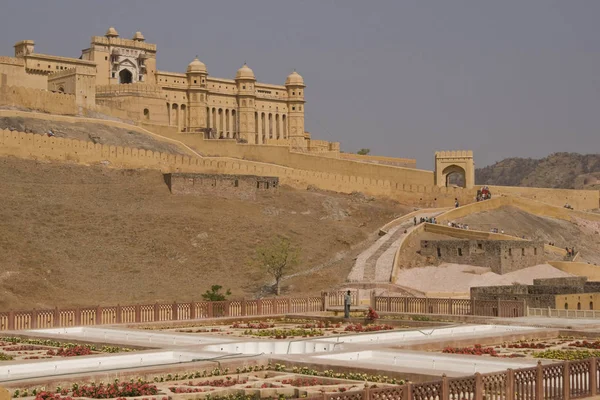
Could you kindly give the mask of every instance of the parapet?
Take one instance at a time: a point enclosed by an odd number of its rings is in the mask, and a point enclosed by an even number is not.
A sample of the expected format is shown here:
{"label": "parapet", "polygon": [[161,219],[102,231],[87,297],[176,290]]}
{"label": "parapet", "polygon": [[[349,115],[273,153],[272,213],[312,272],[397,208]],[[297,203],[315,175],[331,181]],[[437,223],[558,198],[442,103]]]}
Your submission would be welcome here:
{"label": "parapet", "polygon": [[457,150],[455,151],[439,151],[435,152],[435,157],[436,159],[443,158],[473,158],[473,151],[471,150]]}
{"label": "parapet", "polygon": [[229,198],[238,198],[244,200],[254,200],[258,194],[265,192],[275,192],[279,185],[279,178],[268,176],[246,175],[210,174],[188,173],[172,173],[164,175],[164,179],[172,194],[208,195]]}

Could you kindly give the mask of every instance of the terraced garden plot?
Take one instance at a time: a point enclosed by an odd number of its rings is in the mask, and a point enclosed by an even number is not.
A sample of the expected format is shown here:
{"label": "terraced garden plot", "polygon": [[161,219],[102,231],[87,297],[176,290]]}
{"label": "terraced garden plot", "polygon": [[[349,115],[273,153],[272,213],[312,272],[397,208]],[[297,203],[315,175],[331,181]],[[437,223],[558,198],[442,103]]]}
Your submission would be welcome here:
{"label": "terraced garden plot", "polygon": [[584,339],[572,337],[559,337],[554,339],[536,340],[528,340],[506,343],[494,346],[483,346],[479,344],[475,344],[467,347],[448,347],[443,349],[441,353],[471,355],[491,357],[510,358],[546,359],[551,360],[579,360],[594,357],[600,357],[600,340],[592,339]]}
{"label": "terraced garden plot", "polygon": [[348,334],[367,332],[390,331],[396,329],[405,329],[409,326],[393,326],[382,322],[362,323],[331,323],[323,321],[275,321],[269,320],[267,321],[237,322],[226,325],[205,325],[163,329],[166,331],[193,334],[207,334],[220,335],[232,337],[245,337],[277,339],[321,337],[334,336]]}
{"label": "terraced garden plot", "polygon": [[132,349],[115,346],[99,346],[87,344],[77,344],[53,340],[43,339],[32,339],[16,337],[0,337],[0,362],[5,361],[36,360],[47,359],[82,356],[105,353],[113,353],[134,351]]}

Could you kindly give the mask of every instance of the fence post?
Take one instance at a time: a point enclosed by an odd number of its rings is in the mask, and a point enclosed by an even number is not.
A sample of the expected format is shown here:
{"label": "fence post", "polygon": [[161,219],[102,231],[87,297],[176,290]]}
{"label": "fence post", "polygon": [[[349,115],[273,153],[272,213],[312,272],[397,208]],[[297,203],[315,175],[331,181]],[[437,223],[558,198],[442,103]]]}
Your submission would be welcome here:
{"label": "fence post", "polygon": [[412,400],[413,398],[412,387],[412,383],[408,382],[405,385],[406,394],[405,398],[407,399],[405,400]]}
{"label": "fence post", "polygon": [[569,400],[570,398],[570,363],[568,360],[563,363],[564,367],[563,374],[563,400]]}
{"label": "fence post", "polygon": [[376,300],[375,290],[371,290],[370,295],[370,307],[374,310],[376,310],[377,307]]}
{"label": "fence post", "polygon": [[178,319],[178,305],[175,301],[172,305],[172,316],[171,318],[173,321],[177,321]]}
{"label": "fence post", "polygon": [[75,326],[80,326],[81,324],[81,310],[78,306],[75,310]]}
{"label": "fence post", "polygon": [[53,323],[54,327],[60,327],[60,312],[58,308],[59,307],[55,307],[53,319],[54,319]]}
{"label": "fence post", "polygon": [[155,302],[154,307],[154,322],[160,321],[159,320],[160,315],[159,314],[160,308],[157,302],[156,304]]}
{"label": "fence post", "polygon": [[[407,313],[409,312],[409,299],[410,298],[406,297],[404,299],[404,312]],[[389,297],[388,298],[389,300]]]}
{"label": "fence post", "polygon": [[506,377],[505,396],[505,400],[514,400],[515,396],[514,372],[512,368],[508,368],[506,372]]}
{"label": "fence post", "polygon": [[499,317],[503,317],[503,316],[501,312],[501,306],[502,304],[500,298],[498,298],[497,301],[497,316]]}
{"label": "fence post", "polygon": [[543,371],[541,361],[538,361],[536,368],[536,372],[535,389],[536,393],[535,394],[535,398],[536,400],[540,399],[544,399],[544,394],[543,375]]}
{"label": "fence post", "polygon": [[449,311],[449,315],[454,315],[453,304],[453,299],[451,298],[449,298],[449,306],[448,306],[449,308],[448,313]]}
{"label": "fence post", "polygon": [[441,387],[440,400],[448,400],[449,398],[449,390],[448,379],[446,373],[442,375]]}
{"label": "fence post", "polygon": [[122,323],[122,307],[118,304],[116,307],[116,312],[115,310],[116,316],[116,321],[114,321],[118,324]]}
{"label": "fence post", "polygon": [[292,313],[292,307],[291,298],[288,297],[287,300],[287,313]]}
{"label": "fence post", "polygon": [[476,315],[476,301],[475,299],[471,299],[470,302],[470,315]]}
{"label": "fence post", "polygon": [[483,386],[481,374],[477,371],[475,374],[475,388],[474,399],[472,400],[483,400]]}
{"label": "fence post", "polygon": [[364,392],[363,399],[366,400],[370,400],[369,386],[368,383],[365,383],[364,386]]}
{"label": "fence post", "polygon": [[212,318],[213,316],[213,302],[211,301],[209,301],[207,305],[207,308],[208,318]]}
{"label": "fence post", "polygon": [[191,302],[190,305],[190,320],[195,320],[196,318],[196,304],[195,302]]}
{"label": "fence post", "polygon": [[33,309],[32,313],[31,311],[31,318],[30,329],[36,329],[38,324],[37,323],[37,319],[38,313],[36,309]]}
{"label": "fence post", "polygon": [[8,330],[14,330],[15,322],[15,318],[14,311],[9,311],[8,316]]}
{"label": "fence post", "polygon": [[429,314],[429,298],[426,297],[424,301],[424,305],[425,311],[424,309],[424,314]]}
{"label": "fence post", "polygon": [[96,318],[95,325],[102,325],[102,314],[103,310],[101,306],[97,306],[96,309],[96,315],[95,313]]}
{"label": "fence post", "polygon": [[596,357],[592,357],[591,359],[590,357],[589,378],[590,392],[591,396],[593,396],[597,395],[597,359]]}
{"label": "fence post", "polygon": [[136,305],[135,308],[135,321],[136,323],[140,323],[141,321],[141,305]]}
{"label": "fence post", "polygon": [[[257,302],[257,315],[262,315],[262,299],[258,299]],[[325,299],[324,304],[326,304],[326,300]],[[327,310],[326,309],[325,307],[323,311]]]}
{"label": "fence post", "polygon": [[241,304],[241,316],[246,316],[246,302],[245,298],[243,298]]}

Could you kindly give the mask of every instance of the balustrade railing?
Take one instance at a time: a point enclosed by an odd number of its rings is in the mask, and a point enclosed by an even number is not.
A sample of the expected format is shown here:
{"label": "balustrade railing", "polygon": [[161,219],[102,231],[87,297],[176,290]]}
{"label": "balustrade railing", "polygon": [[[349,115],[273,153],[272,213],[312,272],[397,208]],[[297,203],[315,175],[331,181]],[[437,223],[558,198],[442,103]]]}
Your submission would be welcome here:
{"label": "balustrade railing", "polygon": [[544,365],[540,362],[534,367],[483,374],[477,373],[471,376],[455,378],[448,378],[444,375],[441,380],[437,381],[421,383],[409,383],[397,386],[387,386],[376,388],[365,387],[361,390],[352,390],[341,393],[325,393],[320,397],[315,397],[314,400],[566,400],[593,397],[597,395],[600,391],[598,379],[600,359],[591,358],[586,360],[574,361],[567,361]]}

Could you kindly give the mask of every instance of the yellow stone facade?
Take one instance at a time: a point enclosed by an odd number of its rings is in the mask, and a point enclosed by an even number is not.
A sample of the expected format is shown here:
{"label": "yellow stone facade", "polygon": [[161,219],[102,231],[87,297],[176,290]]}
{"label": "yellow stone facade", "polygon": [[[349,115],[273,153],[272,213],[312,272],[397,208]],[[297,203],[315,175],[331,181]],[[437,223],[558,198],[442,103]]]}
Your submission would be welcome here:
{"label": "yellow stone facade", "polygon": [[240,143],[288,146],[295,151],[318,153],[339,153],[339,144],[318,140],[312,140],[309,133],[305,132],[305,85],[302,76],[294,70],[287,78],[285,84],[279,85],[258,82],[251,68],[245,64],[238,70],[234,79],[219,78],[209,75],[207,66],[196,57],[188,66],[184,73],[161,71],[156,68],[157,46],[146,42],[142,33],[136,32],[131,39],[121,38],[115,28],[110,27],[104,36],[92,36],[89,48],[83,50],[79,59],[35,53],[34,41],[26,40],[16,43],[14,57],[0,57],[0,86],[16,86],[74,95],[76,106],[89,109],[114,110],[116,114],[151,124],[176,127],[180,131],[200,134],[206,139],[234,139]]}

